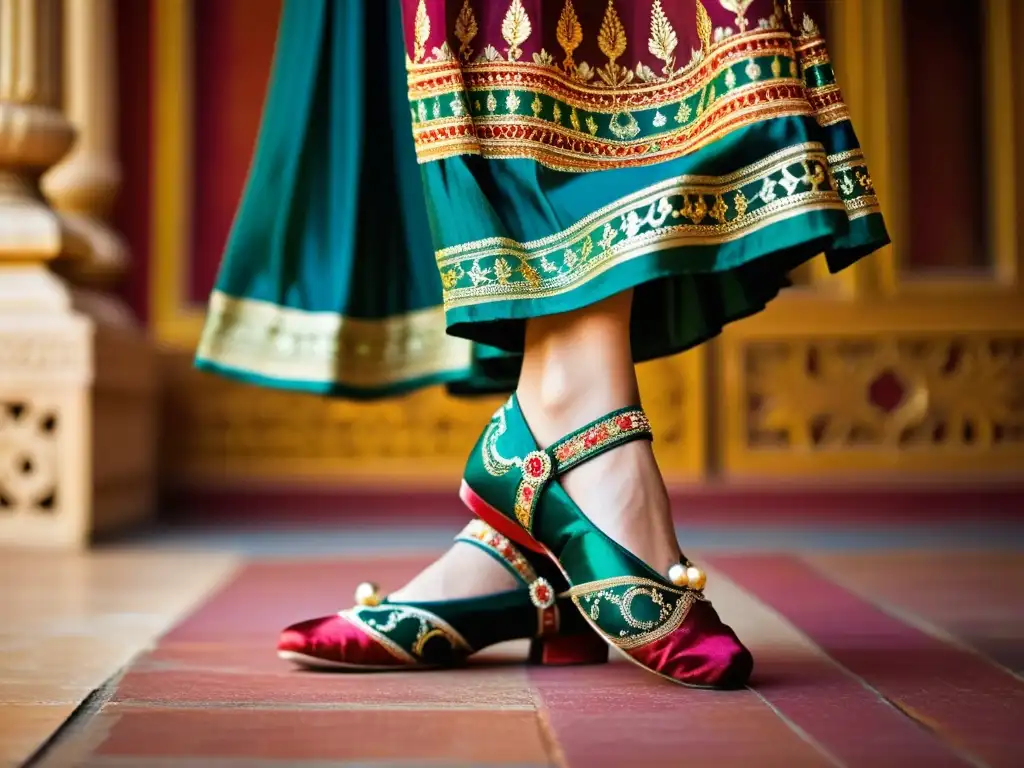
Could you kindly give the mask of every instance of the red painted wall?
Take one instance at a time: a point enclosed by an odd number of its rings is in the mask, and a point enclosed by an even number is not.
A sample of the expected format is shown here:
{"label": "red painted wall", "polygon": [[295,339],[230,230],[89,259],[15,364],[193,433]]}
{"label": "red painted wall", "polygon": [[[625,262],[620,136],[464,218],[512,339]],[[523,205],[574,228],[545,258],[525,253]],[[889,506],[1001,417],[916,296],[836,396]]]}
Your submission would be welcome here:
{"label": "red painted wall", "polygon": [[122,284],[123,297],[144,321],[148,316],[148,281],[151,186],[150,168],[152,68],[151,53],[151,0],[117,0],[116,11],[117,26],[118,86],[120,105],[118,116],[119,146],[123,172],[123,185],[113,213],[114,224],[125,238],[131,253],[131,267]]}
{"label": "red painted wall", "polygon": [[205,302],[213,286],[221,256],[244,185],[258,130],[266,88],[270,72],[282,0],[206,0],[195,3],[196,74],[195,145],[197,170],[195,196],[192,269],[188,298],[198,303]]}
{"label": "red painted wall", "polygon": [[[194,132],[193,234],[186,299],[198,303],[205,302],[214,280],[236,206],[243,187],[259,125],[265,89],[269,75],[282,0],[193,0],[195,25],[194,126],[184,128]],[[152,175],[153,99],[158,84],[154,82],[153,53],[153,0],[117,0],[117,23],[120,150],[125,180],[114,214],[115,224],[127,239],[134,260],[122,287],[125,298],[142,318],[147,319],[149,300],[151,206],[153,185],[159,182]]]}

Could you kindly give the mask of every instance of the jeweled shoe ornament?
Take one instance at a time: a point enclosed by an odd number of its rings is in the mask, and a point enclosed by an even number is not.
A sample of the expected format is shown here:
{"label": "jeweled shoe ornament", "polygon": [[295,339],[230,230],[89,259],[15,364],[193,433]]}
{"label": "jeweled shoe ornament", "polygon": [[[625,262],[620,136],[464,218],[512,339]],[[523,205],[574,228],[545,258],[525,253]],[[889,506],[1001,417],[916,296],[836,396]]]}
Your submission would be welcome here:
{"label": "jeweled shoe ornament", "polygon": [[669,570],[668,573],[669,580],[676,586],[683,588],[689,588],[697,592],[702,592],[706,584],[706,575],[702,570],[688,563],[674,564]]}
{"label": "jeweled shoe ornament", "polygon": [[374,607],[380,604],[381,600],[379,592],[379,586],[371,582],[363,582],[357,586],[354,597],[356,604],[360,606],[370,607]]}
{"label": "jeweled shoe ornament", "polygon": [[523,554],[510,541],[482,521],[474,519],[455,539],[483,549],[513,574],[519,585],[516,589],[492,595],[455,600],[397,604],[382,596],[377,585],[366,581],[356,588],[356,606],[338,613],[292,625],[282,632],[278,648],[280,657],[307,668],[340,669],[356,671],[378,671],[446,667],[458,664],[477,651],[495,643],[521,638],[532,638],[529,659],[536,664],[560,664],[598,663],[607,660],[607,646],[578,615],[569,596],[559,598],[558,593],[568,588],[558,571],[544,557]]}
{"label": "jeweled shoe ornament", "polygon": [[707,575],[683,557],[662,576],[604,534],[564,492],[558,478],[589,459],[636,439],[652,440],[649,421],[640,407],[624,408],[604,416],[543,450],[537,446],[514,395],[496,412],[469,458],[460,495],[466,504],[492,527],[527,550],[548,555],[557,562],[570,587],[568,594],[584,618],[611,645],[648,670],[679,683],[696,687],[729,688],[744,685],[753,666],[750,655],[703,595]]}

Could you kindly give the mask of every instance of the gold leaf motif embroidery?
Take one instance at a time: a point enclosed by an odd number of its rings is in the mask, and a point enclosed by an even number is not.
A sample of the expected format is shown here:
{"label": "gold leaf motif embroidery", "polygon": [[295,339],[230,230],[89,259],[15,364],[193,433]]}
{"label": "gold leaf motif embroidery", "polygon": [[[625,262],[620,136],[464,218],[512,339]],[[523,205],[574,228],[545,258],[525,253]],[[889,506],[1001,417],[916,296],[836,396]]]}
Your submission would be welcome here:
{"label": "gold leaf motif embroidery", "polygon": [[618,65],[617,60],[625,53],[628,42],[625,29],[614,6],[614,0],[609,0],[605,15],[598,36],[598,44],[601,51],[610,61],[602,68],[598,69],[598,74],[605,83],[610,86],[616,86],[628,83],[632,80],[633,74],[629,68]]}
{"label": "gold leaf motif embroidery", "polygon": [[514,91],[510,91],[506,97],[505,103],[507,111],[510,113],[516,113],[520,107],[521,101],[519,97]]}
{"label": "gold leaf motif embroidery", "polygon": [[782,67],[781,62],[778,56],[774,56],[771,66],[771,71],[774,77],[777,78],[781,76],[782,71]]}
{"label": "gold leaf motif embroidery", "polygon": [[502,23],[502,36],[508,44],[508,61],[516,61],[521,57],[522,51],[520,47],[529,37],[532,32],[532,26],[528,16],[520,0],[512,0]]}
{"label": "gold leaf motif embroidery", "polygon": [[736,23],[740,32],[746,31],[749,23],[745,17],[746,12],[753,0],[720,0],[720,3],[723,8],[736,14]]}
{"label": "gold leaf motif embroidery", "polygon": [[538,272],[528,263],[524,257],[520,256],[519,258],[520,262],[519,270],[526,282],[532,287],[537,287],[541,285],[542,280]]}
{"label": "gold leaf motif embroidery", "polygon": [[444,290],[451,290],[458,283],[459,275],[455,269],[449,269],[441,272],[441,279]]}
{"label": "gold leaf motif embroidery", "polygon": [[543,103],[540,98],[539,94],[536,94],[531,104],[531,109],[535,118],[539,118],[543,109]]}
{"label": "gold leaf motif embroidery", "polygon": [[494,268],[496,280],[500,284],[506,284],[513,274],[513,270],[506,260],[506,259],[500,257],[494,261]]}
{"label": "gold leaf motif embroidery", "polygon": [[494,92],[489,92],[486,101],[486,105],[488,113],[494,113],[497,108],[497,100],[493,93]]}
{"label": "gold leaf motif embroidery", "polygon": [[654,0],[652,8],[651,33],[649,41],[650,53],[666,64],[662,71],[666,76],[671,75],[675,64],[674,52],[678,44],[678,37],[665,14],[661,4],[661,0]]}
{"label": "gold leaf motif embroidery", "polygon": [[556,30],[556,38],[566,54],[562,67],[571,74],[577,68],[573,59],[573,53],[583,40],[582,28],[579,22],[571,0],[566,0]]}
{"label": "gold leaf motif embroidery", "polygon": [[599,127],[596,121],[592,116],[588,116],[585,121],[588,130],[592,135],[596,135],[599,129]]}
{"label": "gold leaf motif embroidery", "polygon": [[600,50],[613,62],[624,54],[627,46],[627,39],[625,30],[614,7],[614,0],[609,0],[605,15],[599,32],[598,41]]}
{"label": "gold leaf motif embroidery", "polygon": [[697,29],[699,38],[701,42],[703,53],[707,54],[711,47],[713,28],[713,24],[706,8],[700,0],[695,0],[696,4]]}
{"label": "gold leaf motif embroidery", "polygon": [[748,207],[748,201],[741,190],[737,192],[733,200],[733,204],[737,213],[737,218],[742,217],[745,213]]}
{"label": "gold leaf motif embroidery", "polygon": [[658,82],[661,78],[648,66],[642,62],[638,62],[635,72],[637,78],[641,81],[647,83],[651,83]]}
{"label": "gold leaf motif embroidery", "polygon": [[570,113],[570,121],[573,128],[577,132],[581,130],[581,124],[576,110],[574,106]]}
{"label": "gold leaf motif embroidery", "polygon": [[470,47],[470,42],[474,39],[478,32],[478,24],[470,4],[470,0],[464,0],[463,6],[459,13],[455,23],[455,34],[460,43],[459,54],[463,61],[469,61],[474,50]]}
{"label": "gold leaf motif embroidery", "polygon": [[427,14],[426,4],[425,0],[420,0],[415,16],[414,23],[414,61],[418,62],[422,60],[426,52],[426,43],[430,36],[431,26],[429,17]]}
{"label": "gold leaf motif embroidery", "polygon": [[544,48],[539,52],[533,54],[533,62],[536,64],[549,67],[554,65],[554,59]]}
{"label": "gold leaf motif embroidery", "polygon": [[815,36],[820,35],[820,30],[817,25],[807,13],[804,13],[802,21],[802,27],[801,31],[804,36]]}
{"label": "gold leaf motif embroidery", "polygon": [[717,195],[715,203],[709,211],[709,215],[716,221],[720,223],[725,223],[728,212],[728,206],[721,194]]}
{"label": "gold leaf motif embroidery", "polygon": [[675,121],[680,124],[682,124],[689,121],[692,111],[689,105],[684,101],[682,101],[675,117]]}
{"label": "gold leaf motif embroidery", "polygon": [[553,122],[560,124],[561,122],[562,111],[558,103],[556,101],[553,107]]}

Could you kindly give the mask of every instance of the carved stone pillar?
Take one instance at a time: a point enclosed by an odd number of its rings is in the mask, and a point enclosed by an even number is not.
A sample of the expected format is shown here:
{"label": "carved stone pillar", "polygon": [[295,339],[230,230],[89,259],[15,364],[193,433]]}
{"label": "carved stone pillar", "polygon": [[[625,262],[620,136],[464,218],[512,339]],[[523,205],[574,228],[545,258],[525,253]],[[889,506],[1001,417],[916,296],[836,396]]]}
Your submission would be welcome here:
{"label": "carved stone pillar", "polygon": [[114,13],[114,0],[64,0],[64,34],[63,101],[64,113],[78,132],[78,139],[71,151],[43,180],[43,189],[70,229],[84,240],[88,248],[88,256],[69,262],[62,270],[71,276],[75,284],[106,289],[122,276],[127,266],[127,251],[122,238],[105,222],[121,185],[121,170],[117,154],[116,110],[118,105]]}
{"label": "carved stone pillar", "polygon": [[[69,273],[85,275],[103,249],[85,217],[102,209],[81,200],[103,198],[103,184],[94,181],[97,174],[72,170],[61,190],[77,189],[80,193],[61,196],[66,212],[55,211],[40,194],[39,178],[71,148],[76,127],[61,112],[62,38],[68,47],[82,46],[81,29],[70,28],[67,38],[60,33],[66,6],[61,0],[0,0],[0,545],[82,546],[96,533],[138,518],[152,509],[153,420],[146,421],[147,406],[154,402],[152,366],[146,367],[147,348],[137,330],[102,320],[112,313],[93,309],[107,305],[82,294],[48,268],[52,262],[83,265]],[[74,66],[83,71],[70,84],[73,93],[92,76],[92,64],[78,53]],[[92,125],[87,115],[96,105],[76,94],[70,102],[89,105],[78,116],[85,128]],[[87,0],[66,3],[76,19]],[[96,143],[84,140],[85,156]],[[100,93],[110,83],[94,82]]]}

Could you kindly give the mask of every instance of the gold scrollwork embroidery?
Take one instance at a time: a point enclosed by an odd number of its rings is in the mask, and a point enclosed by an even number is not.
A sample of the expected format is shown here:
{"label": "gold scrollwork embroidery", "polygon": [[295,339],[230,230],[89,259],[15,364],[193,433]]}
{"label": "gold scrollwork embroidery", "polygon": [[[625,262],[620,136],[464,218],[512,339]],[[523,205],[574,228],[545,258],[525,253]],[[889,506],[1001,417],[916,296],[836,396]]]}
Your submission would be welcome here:
{"label": "gold scrollwork embroidery", "polygon": [[[627,650],[640,647],[667,635],[681,625],[693,604],[706,598],[692,590],[670,587],[648,578],[631,576],[624,576],[605,579],[572,587],[568,593],[587,618],[600,630],[599,621],[601,617],[600,604],[602,600],[614,606],[629,629],[621,630],[615,635],[602,631],[608,639],[618,647]],[[658,610],[657,619],[640,619],[635,614],[632,603],[639,597],[647,597]]]}

